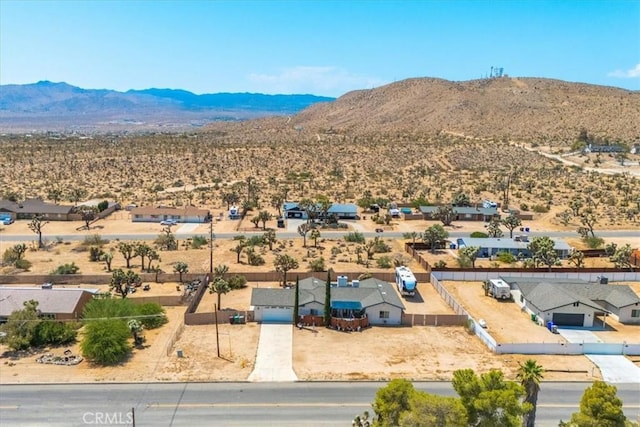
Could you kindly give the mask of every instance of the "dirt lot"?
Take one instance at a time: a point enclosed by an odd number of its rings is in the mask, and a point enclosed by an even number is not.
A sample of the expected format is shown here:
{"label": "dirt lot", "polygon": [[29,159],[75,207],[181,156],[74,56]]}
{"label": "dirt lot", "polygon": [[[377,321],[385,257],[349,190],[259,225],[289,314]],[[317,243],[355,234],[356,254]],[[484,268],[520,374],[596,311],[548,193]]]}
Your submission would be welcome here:
{"label": "dirt lot", "polygon": [[[416,380],[449,380],[456,369],[469,368],[482,372],[491,369],[502,369],[507,377],[514,378],[518,362],[533,357],[522,355],[496,355],[489,352],[483,343],[460,327],[421,327],[391,328],[375,327],[359,332],[346,333],[323,328],[294,330],[294,369],[300,380],[386,380],[394,378],[404,378]],[[548,372],[544,378],[551,380],[590,380],[599,375],[598,369],[584,356],[533,356],[543,366],[548,369],[573,371],[572,373]]]}
{"label": "dirt lot", "polygon": [[442,283],[449,292],[469,313],[475,320],[484,319],[487,324],[487,330],[499,343],[522,342],[566,342],[562,337],[551,332],[531,321],[530,316],[521,311],[520,307],[514,301],[500,301],[485,295],[482,286],[482,282],[462,282],[446,281]]}

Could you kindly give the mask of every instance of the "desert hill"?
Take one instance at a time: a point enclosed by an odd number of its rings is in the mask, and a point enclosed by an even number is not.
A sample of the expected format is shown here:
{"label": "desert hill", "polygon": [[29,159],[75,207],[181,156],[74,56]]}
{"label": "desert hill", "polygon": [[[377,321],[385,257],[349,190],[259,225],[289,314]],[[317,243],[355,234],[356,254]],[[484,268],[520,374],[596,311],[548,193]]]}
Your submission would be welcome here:
{"label": "desert hill", "polygon": [[612,142],[621,141],[629,143],[640,143],[640,92],[610,87],[538,78],[503,78],[458,82],[429,78],[408,79],[372,89],[349,92],[333,102],[314,104],[289,120],[269,118],[242,124],[234,124],[232,128],[243,127],[247,130],[266,129],[283,132],[284,128],[320,134],[338,134],[356,136],[387,135],[393,137],[429,136],[443,132],[485,138],[506,138],[543,143],[565,142],[574,140],[583,127],[590,134],[605,138]]}

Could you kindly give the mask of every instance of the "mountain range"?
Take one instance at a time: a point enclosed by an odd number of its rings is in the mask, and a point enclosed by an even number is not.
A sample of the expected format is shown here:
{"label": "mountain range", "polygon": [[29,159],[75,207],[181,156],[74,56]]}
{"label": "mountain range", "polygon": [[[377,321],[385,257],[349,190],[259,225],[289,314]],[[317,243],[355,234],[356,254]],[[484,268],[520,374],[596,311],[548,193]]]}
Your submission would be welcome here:
{"label": "mountain range", "polygon": [[403,138],[419,138],[444,133],[474,137],[525,140],[542,144],[573,141],[583,131],[609,142],[640,143],[640,91],[550,79],[502,77],[458,82],[426,77],[408,79],[371,89],[351,91],[336,99],[311,95],[272,95],[241,93],[224,93],[197,95],[183,90],[165,89],[132,90],[125,92],[83,89],[63,83],[39,82],[35,84],[0,86],[0,132],[13,132],[39,130],[78,130],[84,132],[121,131],[173,131],[201,127],[259,136],[270,130],[287,139],[303,136],[320,137],[351,136]]}
{"label": "mountain range", "polygon": [[333,101],[333,98],[310,95],[270,95],[254,93],[219,93],[198,95],[184,90],[164,89],[131,90],[124,92],[102,89],[84,89],[64,83],[41,81],[33,84],[0,86],[0,131],[39,130],[61,131],[66,130],[102,130],[133,129],[146,130],[156,128],[173,129],[188,128],[219,120],[243,120],[272,115],[292,115],[317,102]]}

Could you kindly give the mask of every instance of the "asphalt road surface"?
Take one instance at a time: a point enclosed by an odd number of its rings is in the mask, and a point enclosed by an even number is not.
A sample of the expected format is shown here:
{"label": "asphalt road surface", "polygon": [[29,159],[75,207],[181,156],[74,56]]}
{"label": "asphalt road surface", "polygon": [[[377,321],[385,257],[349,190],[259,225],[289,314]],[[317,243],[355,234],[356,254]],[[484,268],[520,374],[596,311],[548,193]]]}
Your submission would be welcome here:
{"label": "asphalt road surface", "polygon": [[[386,384],[375,382],[298,382],[294,383],[159,383],[113,384],[25,385],[1,385],[0,390],[0,426],[41,426],[132,425],[141,426],[209,426],[213,425],[236,426],[242,425],[305,426],[347,426],[356,414],[369,410],[377,389]],[[542,427],[558,425],[559,420],[569,420],[571,413],[578,410],[580,398],[590,383],[572,383],[551,382],[542,384],[538,402],[537,425]],[[637,421],[640,414],[640,385],[618,384],[618,396],[623,400],[625,413],[631,420]],[[415,384],[417,389],[448,396],[456,396],[449,382],[420,382]]]}
{"label": "asphalt road surface", "polygon": [[[157,238],[161,231],[154,234],[100,234],[102,238],[110,240],[153,240]],[[598,237],[607,238],[617,237],[620,238],[632,238],[637,237],[640,242],[640,230],[604,230],[596,232]],[[576,231],[531,231],[528,235],[533,237],[538,236],[545,236],[556,238],[579,237]],[[51,235],[44,233],[43,240],[54,241],[59,238],[65,241],[81,241],[85,239],[86,234],[61,234]],[[29,242],[37,239],[36,234],[20,235],[13,235],[5,232],[0,235],[0,240],[4,241],[19,242]],[[260,235],[264,232],[254,232],[214,233],[215,239],[231,239],[236,236],[241,235],[249,237],[253,235]],[[403,238],[404,232],[397,232],[392,231],[383,233],[369,232],[363,232],[364,237],[369,238],[377,236],[399,239]],[[334,231],[322,230],[321,232],[324,237],[335,238],[340,238],[348,233],[343,231]],[[279,239],[287,239],[302,238],[297,232],[290,232],[285,231],[276,233]],[[176,238],[183,239],[199,235],[203,235],[207,236],[207,233],[198,232],[200,233],[176,233]],[[468,237],[470,232],[463,232],[449,231],[449,238]]]}

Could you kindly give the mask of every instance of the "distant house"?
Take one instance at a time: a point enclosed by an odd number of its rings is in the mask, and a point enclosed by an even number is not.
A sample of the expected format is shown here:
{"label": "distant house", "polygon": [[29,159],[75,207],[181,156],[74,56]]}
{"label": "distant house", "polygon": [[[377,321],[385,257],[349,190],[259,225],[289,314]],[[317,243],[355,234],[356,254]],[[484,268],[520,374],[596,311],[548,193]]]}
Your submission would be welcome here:
{"label": "distant house", "polygon": [[[333,319],[352,319],[367,318],[369,324],[380,325],[400,325],[404,306],[394,287],[390,284],[374,278],[367,279],[360,281],[355,280],[350,283],[345,278],[331,284],[331,315]],[[292,322],[295,297],[295,289],[269,288],[255,288],[252,290],[251,305],[255,315],[255,320],[265,322]],[[299,316],[323,316],[325,297],[325,280],[311,277],[299,282],[300,289],[299,296]]]}
{"label": "distant house", "polygon": [[[497,207],[463,207],[453,206],[452,208],[455,216],[453,221],[481,221],[488,222],[495,218],[499,218],[500,216]],[[420,206],[420,211],[426,220],[436,220],[437,216],[438,206]]]}
{"label": "distant house", "polygon": [[[480,247],[478,258],[489,258],[502,252],[507,252],[516,257],[530,258],[532,255],[530,251],[527,247],[530,243],[527,236],[517,236],[512,239],[508,238],[475,238],[465,237],[457,239],[457,245],[458,249],[466,247]],[[552,238],[555,243],[554,247],[560,259],[565,259],[569,257],[573,248],[563,240]]]}
{"label": "distant house", "polygon": [[0,286],[0,322],[5,322],[13,312],[24,308],[24,302],[32,300],[38,301],[38,309],[43,317],[58,320],[77,320],[81,318],[83,308],[94,296],[96,291],[92,290],[73,288],[53,288],[49,289],[34,287],[24,287]]}
{"label": "distant house", "polygon": [[[336,219],[351,220],[358,219],[357,212],[357,206],[354,204],[337,204],[333,203],[327,212],[328,217],[335,217]],[[285,218],[308,219],[308,213],[296,202],[285,202],[283,205],[283,217]],[[323,212],[318,208],[318,219],[322,219]]]}
{"label": "distant house", "polygon": [[38,216],[45,220],[54,221],[68,221],[76,218],[71,217],[76,207],[67,205],[60,205],[49,203],[37,198],[33,198],[20,202],[14,202],[7,200],[0,200],[0,212],[10,214],[15,219],[31,219]]}
{"label": "distant house", "polygon": [[546,321],[551,321],[560,326],[575,326],[590,327],[594,326],[594,320],[599,316],[611,315],[621,323],[630,324],[640,324],[640,298],[628,285],[613,285],[588,282],[577,279],[551,279],[502,277],[511,287],[515,302],[531,313]]}
{"label": "distant house", "polygon": [[627,148],[623,145],[616,144],[614,145],[598,145],[590,144],[584,148],[583,153],[617,153],[626,152]]}
{"label": "distant house", "polygon": [[191,206],[179,207],[161,206],[157,207],[149,206],[142,206],[131,209],[131,222],[159,222],[169,220],[173,220],[177,222],[182,222],[201,223],[211,221],[211,214],[208,209],[201,209]]}

